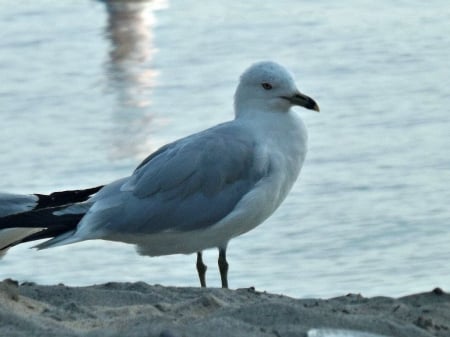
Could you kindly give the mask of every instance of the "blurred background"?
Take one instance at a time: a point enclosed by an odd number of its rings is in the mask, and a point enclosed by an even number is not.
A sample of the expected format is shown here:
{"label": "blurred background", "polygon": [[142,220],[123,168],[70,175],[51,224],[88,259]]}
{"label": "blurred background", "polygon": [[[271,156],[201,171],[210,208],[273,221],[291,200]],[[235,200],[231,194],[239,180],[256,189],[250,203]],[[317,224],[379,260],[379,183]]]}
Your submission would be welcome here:
{"label": "blurred background", "polygon": [[[276,2],[167,0],[139,1],[48,1],[0,2],[0,190],[13,193],[46,192],[95,186],[129,175],[143,158],[167,142],[233,118],[232,99],[240,73],[253,62],[270,59],[285,65],[297,77],[299,88],[320,103],[321,114],[298,109],[309,130],[310,148],[301,176],[287,200],[269,220],[251,232],[229,243],[230,287],[248,287],[295,296],[336,296],[351,292],[371,296],[378,295],[399,296],[439,286],[450,290],[450,70],[450,7],[447,1],[349,1],[345,7],[333,1],[281,0]],[[86,285],[111,281],[141,281],[180,286],[198,286],[194,256],[139,257],[132,246],[112,242],[95,241],[38,252],[29,250],[30,244],[16,247],[0,262],[0,277],[50,284]],[[206,251],[208,286],[220,286],[216,250]]]}

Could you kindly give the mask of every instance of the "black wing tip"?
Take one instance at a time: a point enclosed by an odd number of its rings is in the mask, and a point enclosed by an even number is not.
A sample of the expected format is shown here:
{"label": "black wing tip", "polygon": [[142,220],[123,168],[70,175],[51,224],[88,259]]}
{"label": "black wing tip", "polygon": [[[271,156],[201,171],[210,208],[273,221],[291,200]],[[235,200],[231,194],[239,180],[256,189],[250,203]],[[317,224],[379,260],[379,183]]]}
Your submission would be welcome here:
{"label": "black wing tip", "polygon": [[38,198],[38,202],[35,209],[39,209],[56,207],[85,201],[94,194],[98,192],[103,186],[103,185],[91,188],[79,190],[71,190],[56,192],[54,192],[48,195],[40,194],[35,194]]}

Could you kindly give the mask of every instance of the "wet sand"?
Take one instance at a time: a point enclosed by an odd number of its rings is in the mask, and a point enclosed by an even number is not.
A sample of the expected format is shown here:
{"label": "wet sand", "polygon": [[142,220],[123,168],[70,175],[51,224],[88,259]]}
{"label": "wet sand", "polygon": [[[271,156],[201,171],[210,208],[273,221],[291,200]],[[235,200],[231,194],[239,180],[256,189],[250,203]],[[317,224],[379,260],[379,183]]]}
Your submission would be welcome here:
{"label": "wet sand", "polygon": [[0,281],[0,336],[72,336],[107,337],[118,336],[146,337],[259,336],[364,336],[357,333],[323,334],[314,333],[309,330],[322,328],[351,330],[394,337],[426,337],[433,336],[450,337],[450,295],[437,288],[430,292],[398,298],[380,297],[366,298],[360,295],[352,294],[330,299],[297,299],[258,291],[252,288],[239,290],[164,287],[159,285],[152,286],[142,282],[132,283],[110,283],[85,287],[69,287],[64,285],[44,286],[31,283],[18,284],[12,280]]}

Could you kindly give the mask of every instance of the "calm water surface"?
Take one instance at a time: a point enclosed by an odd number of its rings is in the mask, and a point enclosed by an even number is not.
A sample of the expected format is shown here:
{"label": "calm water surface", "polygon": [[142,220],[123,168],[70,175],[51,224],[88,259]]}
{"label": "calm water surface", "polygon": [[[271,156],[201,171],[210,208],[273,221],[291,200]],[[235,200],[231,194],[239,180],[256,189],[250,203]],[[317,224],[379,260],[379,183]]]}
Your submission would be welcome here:
{"label": "calm water surface", "polygon": [[[450,150],[450,7],[446,1],[355,1],[345,8],[332,1],[280,1],[263,3],[259,1],[210,1],[202,5],[192,0],[148,1],[144,2],[48,1],[0,4],[0,190],[21,193],[88,187],[129,175],[140,160],[166,142],[232,118],[232,98],[239,74],[256,60],[271,59],[286,65],[297,77],[300,89],[320,102],[321,115],[298,109],[310,133],[310,150],[299,181],[277,213],[257,229],[229,243],[230,287],[249,287],[296,296],[332,296],[352,292],[397,296],[438,286],[450,288]],[[136,255],[132,246],[98,241],[33,253],[26,245],[14,248],[0,264],[0,279],[8,277],[48,284],[84,285],[112,281],[139,281],[181,286],[198,286],[193,256],[143,257]],[[207,251],[208,281],[212,287],[221,284],[215,264],[216,251]]]}

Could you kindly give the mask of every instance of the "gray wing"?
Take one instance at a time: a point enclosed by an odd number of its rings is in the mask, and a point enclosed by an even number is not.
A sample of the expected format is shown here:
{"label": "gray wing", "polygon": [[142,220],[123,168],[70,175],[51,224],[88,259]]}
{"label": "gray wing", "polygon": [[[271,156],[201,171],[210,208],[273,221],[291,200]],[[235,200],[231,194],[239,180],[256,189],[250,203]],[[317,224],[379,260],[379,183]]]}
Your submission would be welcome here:
{"label": "gray wing", "polygon": [[135,216],[130,215],[128,228],[147,233],[169,230],[179,230],[184,231],[202,228],[214,224],[231,212],[240,199],[253,188],[258,181],[268,174],[269,163],[261,163],[257,155],[257,149],[252,137],[242,130],[237,124],[225,123],[218,126],[180,140],[176,142],[165,146],[150,156],[139,166],[131,177],[121,188],[122,193],[131,192],[139,208],[134,210]]}

